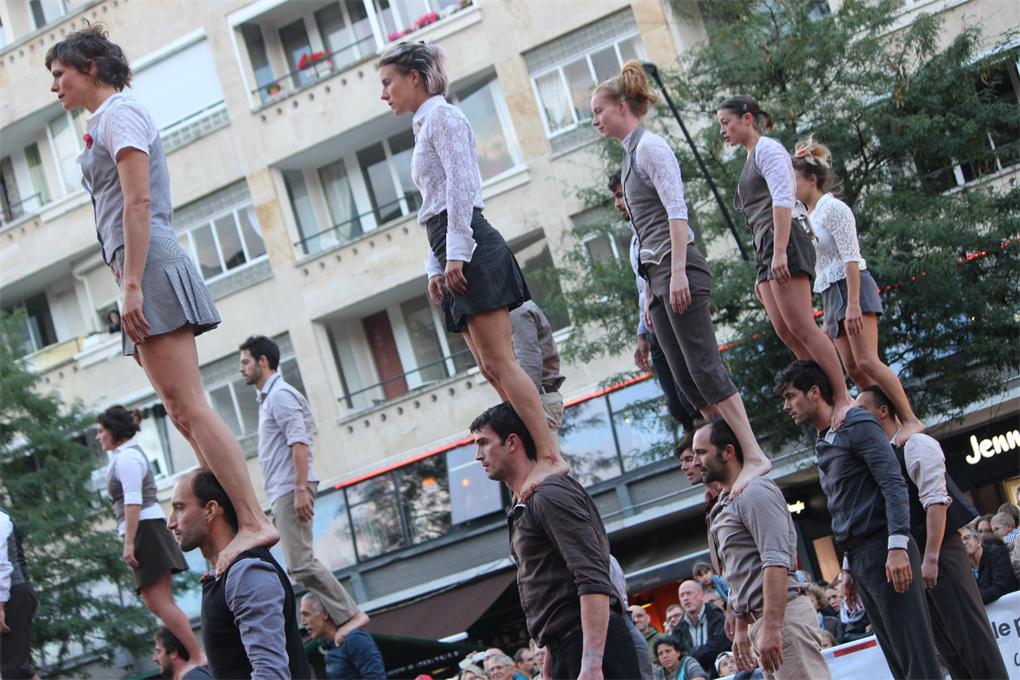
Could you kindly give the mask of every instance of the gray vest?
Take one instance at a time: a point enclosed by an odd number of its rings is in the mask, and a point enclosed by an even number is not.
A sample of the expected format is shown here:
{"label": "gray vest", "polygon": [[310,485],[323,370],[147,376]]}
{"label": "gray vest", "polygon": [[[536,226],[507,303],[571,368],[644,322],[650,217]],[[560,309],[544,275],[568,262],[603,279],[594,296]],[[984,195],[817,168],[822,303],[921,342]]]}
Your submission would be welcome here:
{"label": "gray vest", "polygon": [[[82,185],[91,195],[95,213],[98,240],[101,246],[104,262],[110,264],[117,249],[124,246],[124,228],[123,221],[124,199],[115,162],[109,149],[96,137],[93,141],[91,148],[86,148],[79,158],[83,174]],[[172,226],[172,209],[169,173],[161,141],[158,134],[148,148],[151,213],[151,238],[165,237],[176,238]],[[112,101],[102,115],[108,116],[119,103]]]}
{"label": "gray vest", "polygon": [[645,131],[644,125],[639,125],[632,134],[625,148],[625,153],[622,164],[622,178],[625,200],[638,241],[640,263],[659,264],[671,250],[671,244],[667,211],[654,187],[642,181],[634,168],[634,156],[638,144]]}
{"label": "gray vest", "polygon": [[748,154],[746,161],[741,173],[733,203],[735,207],[743,213],[753,234],[754,242],[757,250],[762,240],[762,236],[774,227],[772,210],[773,206],[771,193],[764,177],[759,171],[755,160],[756,144]]}
{"label": "gray vest", "polygon": [[13,520],[13,518],[8,515],[12,525],[12,529],[7,541],[7,546],[6,546],[8,559],[12,567],[12,571],[10,575],[10,586],[12,587],[30,583],[25,556],[22,544],[22,538],[17,525]]}
{"label": "gray vest", "polygon": [[[116,458],[113,459],[107,472],[107,489],[118,525],[125,521],[124,494],[122,483],[115,475],[115,468]],[[157,490],[151,466],[147,464],[145,474],[142,480],[142,509],[157,504]],[[141,448],[136,445],[130,446],[141,453],[144,459],[144,453]]]}

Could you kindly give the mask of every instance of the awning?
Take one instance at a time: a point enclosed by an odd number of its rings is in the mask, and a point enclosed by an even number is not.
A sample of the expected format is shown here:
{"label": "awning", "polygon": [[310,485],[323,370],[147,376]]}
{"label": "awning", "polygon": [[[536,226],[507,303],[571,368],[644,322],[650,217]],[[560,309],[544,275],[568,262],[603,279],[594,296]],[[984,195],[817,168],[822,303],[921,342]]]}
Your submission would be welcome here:
{"label": "awning", "polygon": [[371,633],[431,640],[437,640],[464,632],[481,617],[515,579],[515,572],[511,570],[488,576],[472,582],[435,593],[383,610],[369,612],[371,619],[365,630]]}

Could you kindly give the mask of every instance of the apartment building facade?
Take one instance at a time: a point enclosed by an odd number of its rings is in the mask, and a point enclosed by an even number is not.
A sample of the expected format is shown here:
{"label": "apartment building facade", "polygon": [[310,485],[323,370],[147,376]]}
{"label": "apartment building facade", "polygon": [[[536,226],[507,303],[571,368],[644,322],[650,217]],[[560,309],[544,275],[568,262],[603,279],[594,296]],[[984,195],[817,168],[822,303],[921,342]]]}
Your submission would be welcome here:
{"label": "apartment building facade", "polygon": [[[130,94],[147,106],[160,129],[171,172],[176,231],[216,299],[224,324],[198,339],[202,376],[209,399],[239,439],[260,496],[262,477],[255,458],[256,396],[238,374],[237,347],[249,334],[266,334],[280,342],[283,375],[308,396],[318,425],[316,468],[322,483],[315,521],[316,550],[374,616],[375,632],[417,638],[512,639],[521,626],[507,602],[513,600],[502,514],[507,498],[476,466],[465,426],[498,397],[478,372],[461,337],[446,333],[425,292],[426,235],[415,219],[421,198],[410,179],[411,120],[394,117],[381,100],[375,61],[387,44],[402,37],[439,43],[447,53],[451,100],[463,109],[475,129],[487,218],[503,233],[531,280],[537,301],[556,299],[559,284],[545,273],[561,261],[571,225],[585,210],[576,190],[596,185],[588,104],[591,88],[631,57],[667,65],[704,34],[696,13],[676,15],[663,0],[225,0],[214,2],[118,0],[3,0],[0,14],[0,307],[27,311],[23,340],[45,384],[95,410],[115,403],[144,408],[141,441],[159,475],[161,499],[167,501],[174,477],[195,464],[194,454],[173,427],[136,363],[119,355],[119,337],[106,331],[108,313],[118,305],[118,290],[97,249],[92,208],[77,165],[87,112],[64,112],[51,93],[42,59],[49,45],[89,22],[102,21],[130,58],[136,75]],[[636,422],[633,405],[656,399],[654,382],[642,379],[603,390],[602,381],[630,367],[629,356],[565,367],[568,413],[562,448],[597,499],[633,587],[646,591],[678,577],[703,550],[697,490],[689,487],[668,457],[675,433],[660,422]],[[997,0],[905,2],[904,21],[920,10],[1020,23],[1017,9]],[[801,450],[776,461],[784,479],[811,479],[810,456]],[[588,243],[592,257],[621,257],[628,237]],[[438,593],[468,604],[437,623]],[[555,313],[550,320],[560,337],[571,331],[569,318]],[[189,615],[197,614],[198,596],[193,591],[182,598]]]}

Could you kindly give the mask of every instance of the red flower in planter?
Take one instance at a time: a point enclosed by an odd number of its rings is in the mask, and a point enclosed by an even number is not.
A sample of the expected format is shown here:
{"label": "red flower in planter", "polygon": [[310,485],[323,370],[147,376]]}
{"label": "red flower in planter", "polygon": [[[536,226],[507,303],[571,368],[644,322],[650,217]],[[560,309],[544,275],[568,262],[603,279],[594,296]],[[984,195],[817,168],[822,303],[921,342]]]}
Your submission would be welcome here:
{"label": "red flower in planter", "polygon": [[435,12],[431,12],[420,16],[414,23],[415,28],[421,28],[429,25],[439,20],[439,15]]}
{"label": "red flower in planter", "polygon": [[325,60],[329,55],[324,51],[320,51],[318,52],[305,52],[299,61],[298,68],[303,69],[307,68],[318,62]]}
{"label": "red flower in planter", "polygon": [[87,149],[91,149],[93,145],[93,137],[87,132],[83,135],[83,139],[86,145]]}

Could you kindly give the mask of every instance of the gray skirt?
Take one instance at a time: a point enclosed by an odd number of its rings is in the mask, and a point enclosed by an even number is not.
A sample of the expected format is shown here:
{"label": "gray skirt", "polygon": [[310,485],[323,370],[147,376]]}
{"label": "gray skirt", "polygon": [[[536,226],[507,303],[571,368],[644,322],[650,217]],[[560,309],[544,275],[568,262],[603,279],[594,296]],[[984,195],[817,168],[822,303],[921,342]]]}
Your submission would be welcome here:
{"label": "gray skirt", "polygon": [[[846,317],[848,298],[846,279],[844,278],[831,285],[822,292],[824,308],[823,325],[826,333],[833,338],[838,337],[841,325]],[[860,272],[860,304],[862,312],[866,314],[872,313],[880,316],[883,312],[878,286],[871,275],[866,269]]]}
{"label": "gray skirt", "polygon": [[[471,224],[473,238],[476,245],[471,261],[464,264],[463,272],[468,284],[465,295],[455,294],[445,288],[442,303],[446,331],[460,333],[466,329],[468,316],[500,308],[515,309],[531,297],[525,278],[512,252],[500,233],[487,222],[480,209],[475,208]],[[443,212],[429,219],[426,225],[428,239],[431,249],[442,267],[446,266],[446,248],[447,212]]]}
{"label": "gray skirt", "polygon": [[[791,232],[786,251],[788,269],[792,275],[801,274],[806,274],[809,280],[813,280],[815,275],[816,252],[811,242],[803,221],[794,218],[791,223]],[[755,248],[756,283],[772,279],[771,262],[774,252],[774,227],[770,222],[767,227],[760,228],[753,233]]]}
{"label": "gray skirt", "polygon": [[[172,332],[186,325],[191,325],[195,336],[219,326],[221,320],[208,290],[191,257],[185,252],[175,238],[155,237],[150,242],[142,281],[143,313],[149,325],[149,336]],[[118,284],[122,288],[122,275],[124,262],[124,247],[115,251],[111,267]],[[135,354],[135,345],[122,329],[122,347],[125,357]]]}
{"label": "gray skirt", "polygon": [[175,538],[168,528],[165,520],[159,519],[140,520],[135,537],[134,546],[135,558],[140,566],[132,569],[136,589],[139,593],[144,588],[158,581],[167,573],[174,574],[189,570],[188,566]]}

